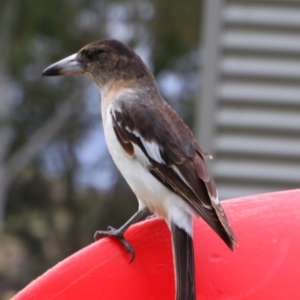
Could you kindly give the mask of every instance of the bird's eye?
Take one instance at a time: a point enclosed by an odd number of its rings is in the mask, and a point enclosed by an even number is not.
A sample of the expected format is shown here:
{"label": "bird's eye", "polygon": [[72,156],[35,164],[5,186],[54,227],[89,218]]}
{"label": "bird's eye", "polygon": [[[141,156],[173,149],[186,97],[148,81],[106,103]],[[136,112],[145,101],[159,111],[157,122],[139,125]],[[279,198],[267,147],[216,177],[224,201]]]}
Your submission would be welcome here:
{"label": "bird's eye", "polygon": [[94,51],[87,51],[86,50],[85,55],[89,60],[93,60],[95,58],[96,54]]}

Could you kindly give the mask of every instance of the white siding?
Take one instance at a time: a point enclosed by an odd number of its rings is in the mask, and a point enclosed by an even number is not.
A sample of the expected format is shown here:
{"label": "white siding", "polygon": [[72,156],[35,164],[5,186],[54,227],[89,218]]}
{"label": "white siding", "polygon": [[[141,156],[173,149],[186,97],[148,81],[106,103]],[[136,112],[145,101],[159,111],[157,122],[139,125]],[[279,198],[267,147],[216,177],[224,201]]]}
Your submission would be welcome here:
{"label": "white siding", "polygon": [[[237,1],[207,0],[204,12],[204,63],[198,115],[198,139],[202,147],[214,155],[214,159],[210,165],[218,186],[220,197],[222,199],[252,194],[300,187],[300,1]],[[211,29],[212,19],[217,21],[216,28]],[[208,85],[209,80],[213,81],[213,86]]]}

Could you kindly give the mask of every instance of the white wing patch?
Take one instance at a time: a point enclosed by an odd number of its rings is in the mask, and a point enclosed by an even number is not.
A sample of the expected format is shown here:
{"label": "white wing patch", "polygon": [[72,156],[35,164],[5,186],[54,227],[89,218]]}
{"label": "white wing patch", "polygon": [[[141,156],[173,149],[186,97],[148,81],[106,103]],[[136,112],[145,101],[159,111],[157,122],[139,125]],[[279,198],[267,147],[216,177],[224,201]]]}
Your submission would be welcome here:
{"label": "white wing patch", "polygon": [[[133,134],[138,138],[140,139],[148,155],[154,160],[159,163],[164,164],[166,164],[165,163],[161,156],[160,151],[160,147],[154,142],[153,141],[149,142],[144,139],[139,133],[139,132],[135,130],[131,130],[126,126],[124,129]],[[134,145],[134,148],[136,156],[140,157],[142,152],[137,145]],[[122,114],[120,107],[116,106],[112,108],[112,112],[114,116],[115,119],[115,113],[116,111]],[[143,157],[141,162],[145,162],[145,160]],[[147,165],[149,165],[150,164],[148,160]],[[119,120],[118,124],[121,125],[120,122]],[[143,156],[145,156],[144,153]]]}
{"label": "white wing patch", "polygon": [[[181,173],[178,168],[174,165],[173,164],[172,168],[184,183],[196,194],[194,190],[186,180]],[[201,204],[208,209],[212,209],[211,208],[210,204],[209,206],[203,203]]]}
{"label": "white wing patch", "polygon": [[135,144],[133,144],[134,150],[134,156],[139,163],[145,167],[147,169],[150,164],[148,157],[147,157],[139,146]]}
{"label": "white wing patch", "polygon": [[[153,141],[146,141],[140,134],[137,130],[130,130],[127,125],[124,129],[133,134],[138,138],[139,138],[143,145],[147,153],[152,159],[161,164],[165,164],[165,163],[162,157],[161,158],[160,147]],[[122,110],[119,105],[114,105],[113,109],[112,107],[112,112],[115,118],[115,113],[116,111],[122,114]],[[118,98],[116,102],[117,104],[120,100],[121,96],[123,101],[124,95],[123,93],[122,95],[118,97]],[[135,151],[136,150],[137,146],[134,146]],[[121,125],[120,122],[119,120],[118,124]],[[132,98],[132,93],[130,95]]]}
{"label": "white wing patch", "polygon": [[130,131],[127,127],[126,129],[132,133],[141,140],[142,143],[148,155],[154,160],[159,163],[164,164],[166,164],[165,163],[161,156],[160,151],[160,147],[154,142],[149,142],[144,139],[136,130]]}
{"label": "white wing patch", "polygon": [[220,202],[218,198],[218,191],[216,191],[216,197],[211,197],[213,196],[209,195],[211,200],[212,201],[217,205],[219,205]]}
{"label": "white wing patch", "polygon": [[165,164],[164,160],[162,158],[160,153],[160,149],[158,145],[154,142],[148,142],[144,140],[144,139],[140,137],[141,140],[143,145],[144,145],[145,149],[150,157],[157,162],[161,164]]}
{"label": "white wing patch", "polygon": [[172,168],[184,183],[193,191],[192,187],[190,185],[185,179],[182,175],[178,168],[174,165],[171,166]]}

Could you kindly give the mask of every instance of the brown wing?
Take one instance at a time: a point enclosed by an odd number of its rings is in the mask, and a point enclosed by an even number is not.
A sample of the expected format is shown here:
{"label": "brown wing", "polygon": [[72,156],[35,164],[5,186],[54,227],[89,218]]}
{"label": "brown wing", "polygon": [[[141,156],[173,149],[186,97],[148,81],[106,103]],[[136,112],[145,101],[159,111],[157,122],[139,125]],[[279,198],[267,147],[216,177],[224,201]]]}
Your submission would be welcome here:
{"label": "brown wing", "polygon": [[221,206],[218,201],[217,190],[213,179],[202,156],[209,156],[198,145],[192,133],[183,121],[167,103],[162,102],[159,108],[150,102],[146,105],[135,100],[130,100],[126,99],[126,101],[118,101],[117,105],[111,109],[111,112],[115,133],[120,143],[124,149],[130,156],[134,156],[134,151],[133,144],[139,146],[147,157],[150,163],[147,167],[153,176],[163,184],[184,199],[213,229],[224,241],[232,250],[236,239],[225,214]]}

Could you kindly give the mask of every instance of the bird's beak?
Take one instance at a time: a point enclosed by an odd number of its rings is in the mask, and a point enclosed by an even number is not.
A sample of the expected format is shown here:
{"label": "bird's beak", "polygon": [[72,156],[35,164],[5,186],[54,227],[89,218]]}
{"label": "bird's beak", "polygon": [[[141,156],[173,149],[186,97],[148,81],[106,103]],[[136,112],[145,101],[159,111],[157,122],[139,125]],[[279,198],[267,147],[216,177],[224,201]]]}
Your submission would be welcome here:
{"label": "bird's beak", "polygon": [[43,76],[53,76],[66,75],[77,74],[81,74],[85,71],[83,69],[82,64],[77,58],[77,54],[73,54],[73,55],[67,57],[53,64],[46,68],[43,72]]}

